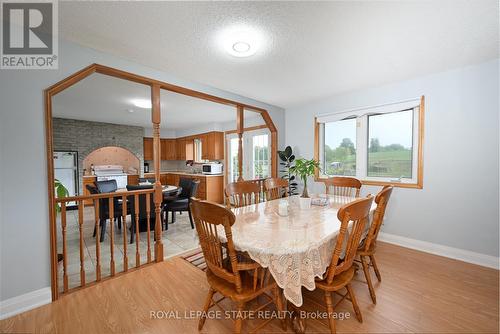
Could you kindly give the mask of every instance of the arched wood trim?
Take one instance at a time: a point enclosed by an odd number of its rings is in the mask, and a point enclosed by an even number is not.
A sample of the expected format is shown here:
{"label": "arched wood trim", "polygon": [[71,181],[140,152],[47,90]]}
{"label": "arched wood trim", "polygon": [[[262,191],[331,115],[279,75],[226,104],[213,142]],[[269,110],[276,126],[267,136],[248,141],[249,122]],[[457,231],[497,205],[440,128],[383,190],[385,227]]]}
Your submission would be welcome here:
{"label": "arched wood trim", "polygon": [[[65,90],[94,73],[98,73],[146,85],[152,87],[152,103],[153,101],[152,119],[153,125],[157,127],[156,135],[158,138],[155,148],[155,160],[159,158],[160,144],[159,137],[160,111],[159,107],[154,107],[159,99],[159,89],[163,89],[185,95],[227,105],[233,106],[238,109],[245,109],[260,113],[271,133],[271,149],[273,153],[271,156],[271,172],[273,177],[277,177],[277,130],[269,114],[265,109],[208,94],[172,84],[149,78],[114,68],[94,63],[69,76],[44,90],[45,119],[46,144],[48,184],[49,213],[50,229],[51,288],[53,301],[57,300],[59,295],[58,291],[57,272],[57,245],[56,228],[53,223],[55,220],[55,202],[53,184],[54,185],[52,131],[52,97]],[[159,173],[155,173],[156,183],[159,183]],[[162,258],[157,257],[155,261],[161,261]]]}

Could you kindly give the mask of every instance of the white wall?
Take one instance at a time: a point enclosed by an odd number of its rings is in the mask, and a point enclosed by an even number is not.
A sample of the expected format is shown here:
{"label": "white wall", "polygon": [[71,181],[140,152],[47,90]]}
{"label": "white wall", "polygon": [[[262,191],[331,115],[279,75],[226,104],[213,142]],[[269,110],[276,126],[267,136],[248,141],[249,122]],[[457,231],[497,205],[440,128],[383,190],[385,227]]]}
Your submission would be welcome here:
{"label": "white wall", "polygon": [[283,109],[269,105],[211,87],[178,79],[165,73],[90,49],[73,44],[62,42],[60,46],[59,61],[59,70],[0,70],[0,130],[1,164],[0,183],[1,187],[0,238],[0,301],[19,295],[50,286],[49,235],[46,158],[43,90],[53,84],[92,63],[98,63],[215,95],[253,105],[267,109],[278,127],[280,144],[284,142],[284,114]]}
{"label": "white wall", "polygon": [[[395,188],[387,213],[387,219],[383,227],[384,232],[405,237],[495,256],[499,254],[499,80],[499,60],[427,76],[416,79],[331,97],[286,110],[286,143],[294,148],[298,156],[313,158],[314,135],[313,127],[315,115],[402,100],[425,95],[426,99],[424,161],[424,186],[423,190]],[[313,191],[324,191],[322,184],[313,184]],[[376,193],[380,188],[368,187],[365,192]]]}

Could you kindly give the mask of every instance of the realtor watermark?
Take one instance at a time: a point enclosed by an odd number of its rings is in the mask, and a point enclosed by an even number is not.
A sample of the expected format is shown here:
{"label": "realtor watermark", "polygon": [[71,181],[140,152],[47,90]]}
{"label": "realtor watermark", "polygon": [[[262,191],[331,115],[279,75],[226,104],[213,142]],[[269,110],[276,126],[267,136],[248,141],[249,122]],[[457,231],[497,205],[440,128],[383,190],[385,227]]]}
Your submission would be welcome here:
{"label": "realtor watermark", "polygon": [[58,69],[58,4],[57,0],[28,0],[24,1],[4,0],[0,0],[1,34],[1,40],[0,69]]}
{"label": "realtor watermark", "polygon": [[[290,311],[276,311],[264,310],[254,311],[248,310],[244,311],[230,310],[225,311],[215,310],[211,310],[206,312],[198,310],[186,310],[182,311],[174,310],[153,310],[149,312],[150,319],[167,320],[186,320],[198,319],[202,317],[209,319],[253,319],[278,319],[291,318],[294,314]],[[331,318],[339,320],[349,319],[352,315],[348,312],[336,312],[330,313],[322,311],[305,311],[301,310],[299,316],[304,319],[327,319]]]}

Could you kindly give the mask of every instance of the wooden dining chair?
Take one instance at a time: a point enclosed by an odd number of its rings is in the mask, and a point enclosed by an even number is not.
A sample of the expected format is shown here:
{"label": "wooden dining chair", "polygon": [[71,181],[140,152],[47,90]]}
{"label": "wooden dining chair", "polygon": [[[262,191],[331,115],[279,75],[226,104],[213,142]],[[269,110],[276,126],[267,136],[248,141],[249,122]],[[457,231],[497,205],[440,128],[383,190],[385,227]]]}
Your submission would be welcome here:
{"label": "wooden dining chair", "polygon": [[[373,267],[374,271],[379,282],[381,282],[381,276],[375,260],[376,244],[377,238],[385,215],[386,207],[393,190],[393,186],[386,186],[376,195],[375,200],[377,207],[374,213],[371,225],[365,238],[358,249],[357,254],[360,259],[372,301],[376,305],[376,297],[370,274],[369,267]],[[367,259],[368,257],[370,261],[368,263]]]}
{"label": "wooden dining chair", "polygon": [[289,196],[288,195],[288,190],[289,184],[287,180],[280,178],[269,178],[264,181],[265,192],[267,201],[281,198]]}
{"label": "wooden dining chair", "polygon": [[321,181],[325,184],[326,189],[326,193],[337,196],[354,197],[359,197],[362,184],[358,179],[350,177],[334,177],[326,179]]}
{"label": "wooden dining chair", "polygon": [[261,200],[261,188],[259,184],[254,181],[251,180],[247,181],[242,181],[230,183],[226,186],[225,193],[226,205],[229,207],[236,208],[240,207],[259,203]]}
{"label": "wooden dining chair", "polygon": [[[232,237],[232,226],[235,222],[235,215],[224,206],[214,203],[197,199],[192,199],[190,206],[204,257],[207,265],[206,275],[210,287],[203,310],[203,314],[199,321],[198,330],[202,329],[206,319],[207,312],[211,307],[219,304],[222,299],[228,298],[236,304],[239,315],[245,314],[245,304],[261,296],[267,297],[267,303],[260,305],[256,311],[260,310],[274,302],[279,312],[283,315],[284,309],[278,287],[268,270],[263,268],[248,257],[236,252]],[[243,317],[237,316],[235,320],[234,332],[241,333]],[[269,318],[251,331],[256,331],[273,319]],[[212,300],[216,291],[224,297],[217,300]],[[285,320],[282,318],[282,327],[286,330]],[[220,240],[221,231],[225,236],[225,240]],[[222,245],[223,241],[226,245],[224,250]]]}
{"label": "wooden dining chair", "polygon": [[[355,267],[353,263],[365,224],[368,222],[371,205],[374,197],[371,195],[365,198],[359,199],[345,205],[339,209],[337,216],[341,223],[340,230],[338,235],[330,264],[323,278],[322,279],[316,278],[316,288],[323,290],[326,305],[327,313],[332,315],[337,305],[346,298],[351,301],[358,321],[362,323],[362,316],[351,285],[351,282],[355,273]],[[336,332],[335,321],[334,316],[328,316],[331,334]],[[332,293],[338,294],[342,297],[334,306],[333,304]],[[338,291],[345,288],[347,293],[341,295]]]}

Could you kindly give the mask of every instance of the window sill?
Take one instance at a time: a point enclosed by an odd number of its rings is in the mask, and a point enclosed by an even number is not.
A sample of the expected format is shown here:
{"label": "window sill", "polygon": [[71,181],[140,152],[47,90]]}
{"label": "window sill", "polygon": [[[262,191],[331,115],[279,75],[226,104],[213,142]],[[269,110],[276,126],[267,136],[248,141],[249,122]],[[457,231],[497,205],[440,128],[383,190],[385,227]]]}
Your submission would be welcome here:
{"label": "window sill", "polygon": [[[378,186],[390,186],[402,188],[419,189],[423,189],[423,184],[421,183],[408,183],[396,182],[382,181],[364,180],[360,180],[360,181],[363,185]],[[317,182],[321,182],[328,179],[329,178],[321,177],[316,177],[315,180]]]}

